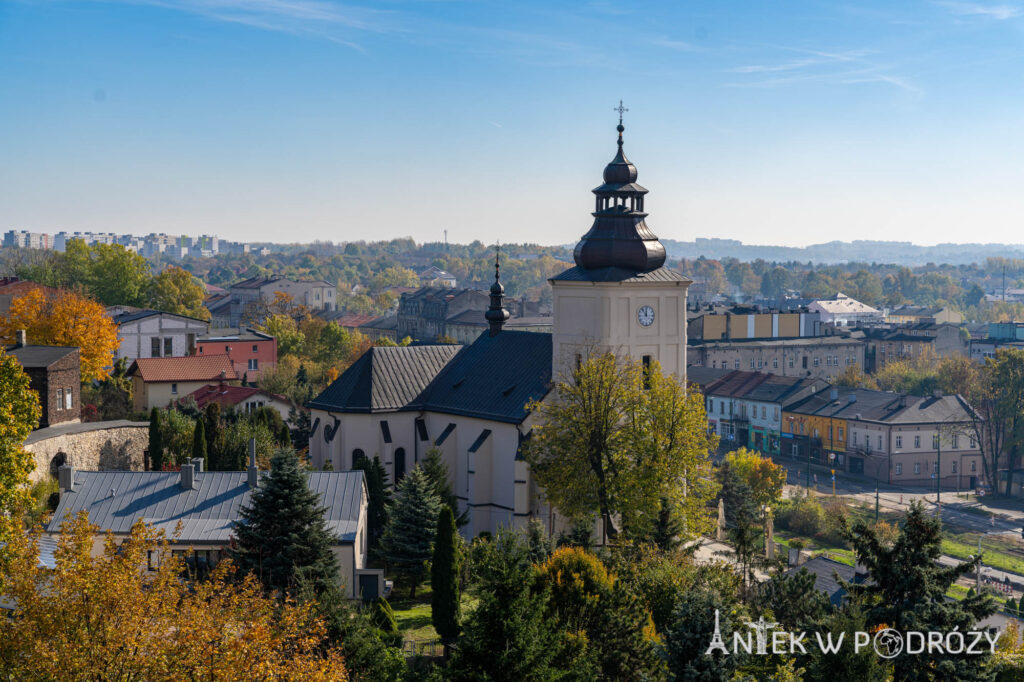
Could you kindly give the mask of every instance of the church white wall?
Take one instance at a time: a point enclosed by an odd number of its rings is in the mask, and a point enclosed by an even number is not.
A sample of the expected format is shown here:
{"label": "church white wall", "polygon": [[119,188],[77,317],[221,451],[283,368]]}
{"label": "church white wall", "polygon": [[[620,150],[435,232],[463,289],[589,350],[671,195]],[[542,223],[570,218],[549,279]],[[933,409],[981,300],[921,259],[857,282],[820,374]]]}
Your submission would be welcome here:
{"label": "church white wall", "polygon": [[[554,306],[553,369],[555,377],[565,376],[574,368],[577,353],[584,357],[592,350],[611,350],[629,355],[639,360],[646,354],[658,361],[664,373],[675,374],[685,380],[686,360],[686,292],[689,282],[617,283],[567,282],[552,281]],[[648,305],[655,310],[655,320],[650,326],[642,327],[637,318],[638,309]]]}
{"label": "church white wall", "polygon": [[[367,458],[379,457],[390,478],[393,483],[396,476],[396,457],[404,452],[405,472],[409,471],[424,454],[427,448],[422,441],[417,443],[415,422],[418,412],[387,412],[367,414],[357,413],[334,413],[313,409],[311,413],[311,420],[315,421],[319,417],[321,422],[310,441],[310,453],[312,466],[318,469],[324,468],[325,462],[331,460],[334,471],[351,469],[355,453],[359,449]],[[341,421],[331,443],[326,442],[324,427],[333,425],[335,416]],[[380,424],[387,421],[392,443],[386,443]]]}

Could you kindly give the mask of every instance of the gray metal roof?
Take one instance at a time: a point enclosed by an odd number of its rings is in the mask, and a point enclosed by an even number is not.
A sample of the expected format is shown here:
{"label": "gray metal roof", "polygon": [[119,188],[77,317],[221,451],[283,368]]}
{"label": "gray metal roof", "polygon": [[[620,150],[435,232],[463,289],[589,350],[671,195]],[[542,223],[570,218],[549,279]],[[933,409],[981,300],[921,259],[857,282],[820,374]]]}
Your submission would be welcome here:
{"label": "gray metal roof", "polygon": [[485,333],[468,346],[435,346],[372,347],[322,393],[309,403],[310,407],[339,412],[359,412],[421,410],[476,417],[518,424],[527,416],[526,403],[543,398],[550,389],[552,361],[552,339],[549,333],[504,330],[493,337]]}
{"label": "gray metal roof", "polygon": [[[233,525],[240,516],[240,510],[249,503],[251,495],[246,472],[208,472],[195,474],[194,489],[181,489],[179,472],[135,472],[119,471],[91,472],[75,471],[73,491],[62,493],[60,502],[47,529],[51,533],[58,532],[66,516],[86,510],[90,520],[102,530],[121,534],[128,533],[136,520],[141,519],[172,536],[180,521],[181,531],[175,543],[227,543],[233,535]],[[358,529],[359,511],[364,492],[363,471],[309,472],[308,488],[320,494],[328,529],[340,543],[353,542]]]}
{"label": "gray metal roof", "polygon": [[372,347],[308,405],[312,407],[341,412],[359,412],[392,411],[404,408],[415,402],[425,388],[462,347],[457,345],[424,345],[401,347]]}
{"label": "gray metal roof", "polygon": [[26,345],[24,346],[9,346],[5,349],[7,354],[17,359],[23,368],[46,368],[69,355],[79,351],[78,347],[49,346],[45,345]]}
{"label": "gray metal roof", "polygon": [[647,272],[638,272],[634,270],[618,267],[611,267],[587,269],[575,266],[549,279],[549,281],[607,282],[626,282],[630,283],[643,282],[687,282],[692,281],[679,273],[664,267]]}
{"label": "gray metal roof", "polygon": [[805,564],[786,570],[786,576],[793,576],[805,570],[815,576],[815,588],[825,594],[833,605],[838,606],[842,604],[842,599],[846,592],[839,581],[852,582],[858,582],[856,568],[821,556],[809,559]]}

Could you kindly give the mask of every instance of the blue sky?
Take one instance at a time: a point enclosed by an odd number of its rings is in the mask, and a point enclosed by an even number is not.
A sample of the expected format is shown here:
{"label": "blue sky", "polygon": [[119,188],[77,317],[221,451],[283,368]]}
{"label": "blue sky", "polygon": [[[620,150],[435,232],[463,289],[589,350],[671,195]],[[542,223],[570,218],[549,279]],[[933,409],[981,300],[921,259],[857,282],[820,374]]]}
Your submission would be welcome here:
{"label": "blue sky", "polygon": [[919,242],[1019,242],[1024,212],[1024,2],[562,2],[386,0],[351,4],[322,0],[0,0],[0,229],[217,233],[232,239],[290,241],[373,239],[400,236],[436,241],[447,227],[450,241],[571,243],[590,227],[591,190],[614,151],[615,103],[626,100],[626,149],[649,190],[648,223],[660,236],[684,240],[718,236],[752,243],[805,244],[838,239],[894,239]]}

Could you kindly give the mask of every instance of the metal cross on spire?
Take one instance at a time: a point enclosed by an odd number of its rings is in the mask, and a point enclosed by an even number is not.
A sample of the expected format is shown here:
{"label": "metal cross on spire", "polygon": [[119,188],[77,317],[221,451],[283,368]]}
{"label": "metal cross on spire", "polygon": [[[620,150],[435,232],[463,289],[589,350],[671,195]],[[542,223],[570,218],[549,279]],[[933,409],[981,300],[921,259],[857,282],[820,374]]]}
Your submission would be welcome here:
{"label": "metal cross on spire", "polygon": [[622,99],[620,99],[619,105],[612,110],[619,112],[619,125],[622,125],[623,119],[623,113],[629,111],[629,109],[624,107]]}

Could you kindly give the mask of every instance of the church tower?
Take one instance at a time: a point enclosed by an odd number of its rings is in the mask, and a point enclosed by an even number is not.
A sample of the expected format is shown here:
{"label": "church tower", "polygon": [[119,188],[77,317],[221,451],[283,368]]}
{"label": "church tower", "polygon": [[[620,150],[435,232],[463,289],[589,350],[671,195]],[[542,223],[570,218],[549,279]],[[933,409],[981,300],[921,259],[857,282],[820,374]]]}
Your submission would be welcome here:
{"label": "church tower", "polygon": [[666,254],[664,247],[645,222],[644,201],[648,190],[637,184],[637,169],[624,155],[622,114],[624,110],[620,101],[617,153],[604,170],[603,184],[593,190],[596,198],[593,224],[574,249],[575,266],[551,279],[554,313],[553,349],[553,372],[556,379],[567,376],[589,352],[613,351],[645,363],[654,360],[660,363],[663,372],[686,379],[686,294],[690,281],[677,272],[665,268]]}

